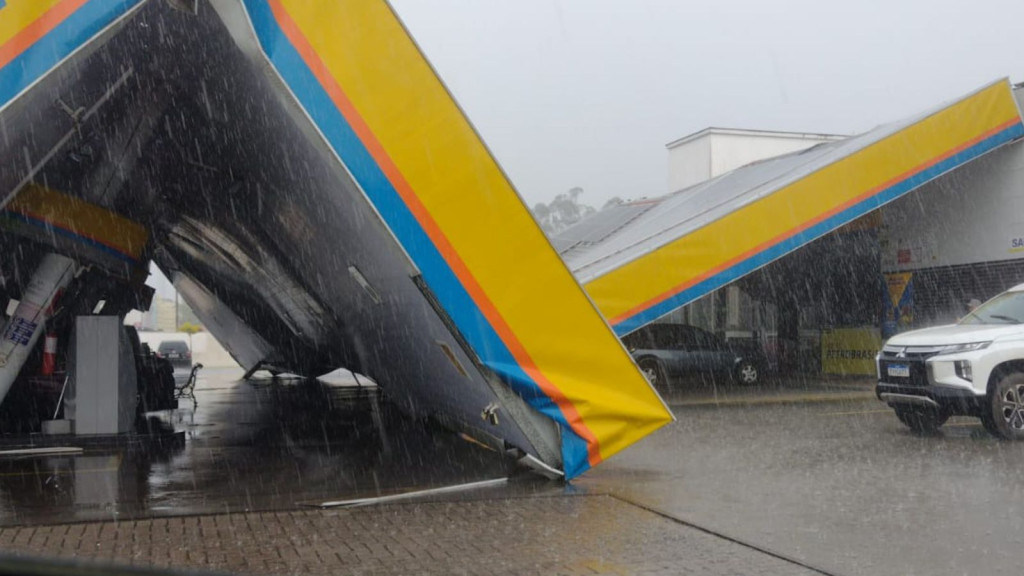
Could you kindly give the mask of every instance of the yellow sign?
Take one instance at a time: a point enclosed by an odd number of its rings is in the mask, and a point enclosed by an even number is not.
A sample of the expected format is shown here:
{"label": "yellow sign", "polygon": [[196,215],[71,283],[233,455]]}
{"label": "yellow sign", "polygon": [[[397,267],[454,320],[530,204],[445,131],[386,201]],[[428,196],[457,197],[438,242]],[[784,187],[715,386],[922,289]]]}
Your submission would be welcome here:
{"label": "yellow sign", "polygon": [[29,233],[40,233],[56,242],[61,240],[88,247],[117,260],[135,266],[142,263],[142,254],[148,242],[148,229],[109,210],[63,193],[31,182],[0,212],[0,226],[17,229]]}
{"label": "yellow sign", "polygon": [[821,357],[823,373],[835,375],[858,375],[871,376],[875,374],[875,357],[882,344],[881,334],[877,328],[870,327],[866,328],[841,328],[823,332],[821,340]]}
{"label": "yellow sign", "polygon": [[893,307],[898,307],[911,280],[913,274],[910,272],[894,273],[886,274],[886,282],[891,303]]}

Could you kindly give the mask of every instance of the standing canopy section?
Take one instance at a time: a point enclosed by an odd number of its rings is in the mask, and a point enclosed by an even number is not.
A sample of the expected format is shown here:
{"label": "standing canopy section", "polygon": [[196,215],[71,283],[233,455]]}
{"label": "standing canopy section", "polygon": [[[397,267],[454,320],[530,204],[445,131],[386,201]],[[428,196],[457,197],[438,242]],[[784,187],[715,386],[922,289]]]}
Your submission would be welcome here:
{"label": "standing canopy section", "polygon": [[[228,348],[249,351],[235,357],[247,368],[269,365],[311,374],[342,366],[372,377],[398,405],[418,414],[436,415],[500,446],[512,446],[573,478],[670,421],[670,414],[548,241],[483,143],[384,0],[7,0],[0,10],[0,119],[6,132],[0,148],[0,209],[37,181],[68,196],[112,210],[145,227],[150,241],[145,253],[172,277],[207,323]],[[233,348],[232,337],[248,340]]]}
{"label": "standing canopy section", "polygon": [[634,202],[610,208],[562,233],[555,241],[564,258],[619,336],[630,332],[805,245],[997,147],[1024,136],[1020,112],[1008,80],[1000,80],[947,105],[902,122],[881,126],[864,134],[742,167],[712,180],[659,199]]}

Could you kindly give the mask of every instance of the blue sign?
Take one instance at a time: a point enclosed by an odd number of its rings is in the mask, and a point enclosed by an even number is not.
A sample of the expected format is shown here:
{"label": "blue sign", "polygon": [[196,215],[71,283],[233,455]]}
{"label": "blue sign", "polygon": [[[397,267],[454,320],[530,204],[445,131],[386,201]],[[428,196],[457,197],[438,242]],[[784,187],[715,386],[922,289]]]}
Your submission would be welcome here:
{"label": "blue sign", "polygon": [[36,330],[38,324],[16,316],[9,327],[6,335],[6,339],[11,341],[18,345],[27,346]]}

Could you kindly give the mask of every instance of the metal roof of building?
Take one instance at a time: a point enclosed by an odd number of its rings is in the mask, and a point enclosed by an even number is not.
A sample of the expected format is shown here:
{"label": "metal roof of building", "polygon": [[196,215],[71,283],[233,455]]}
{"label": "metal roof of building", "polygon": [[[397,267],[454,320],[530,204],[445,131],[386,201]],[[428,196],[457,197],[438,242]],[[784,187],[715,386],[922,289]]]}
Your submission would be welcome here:
{"label": "metal roof of building", "polygon": [[831,134],[794,131],[780,131],[753,129],[742,129],[718,127],[708,127],[665,144],[667,149],[673,148],[709,135],[748,136],[802,140],[843,140],[846,136]]}

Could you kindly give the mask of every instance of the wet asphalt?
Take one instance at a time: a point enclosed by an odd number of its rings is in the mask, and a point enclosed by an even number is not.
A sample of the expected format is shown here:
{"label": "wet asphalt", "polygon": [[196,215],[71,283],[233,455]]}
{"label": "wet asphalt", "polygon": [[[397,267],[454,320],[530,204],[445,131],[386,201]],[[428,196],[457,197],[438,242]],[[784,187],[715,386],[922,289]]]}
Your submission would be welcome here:
{"label": "wet asphalt", "polygon": [[[1024,443],[1006,443],[990,437],[975,419],[954,418],[935,436],[920,436],[907,431],[884,405],[872,398],[869,381],[820,383],[806,380],[748,388],[696,385],[665,393],[678,420],[566,486],[554,482],[517,480],[505,487],[432,498],[436,500],[494,499],[557,494],[607,494],[673,519],[835,574],[1017,574],[1024,535]],[[154,414],[154,423],[184,432],[184,441],[151,447],[88,447],[81,456],[0,457],[0,526],[300,508],[308,504],[459,484],[507,476],[515,471],[503,457],[432,424],[403,417],[343,377],[316,384],[297,380],[241,382],[239,370],[206,370],[197,386],[198,410],[187,401],[179,410]]]}
{"label": "wet asphalt", "polygon": [[936,436],[915,435],[903,427],[885,405],[875,400],[801,401],[715,405],[680,402],[673,408],[679,420],[589,473],[576,484],[593,492],[607,492],[671,517],[807,563],[833,574],[1020,574],[1024,534],[1024,443],[1000,442],[987,434],[976,419],[954,418]]}
{"label": "wet asphalt", "polygon": [[429,422],[410,419],[398,413],[371,390],[357,388],[349,377],[332,377],[316,383],[297,379],[241,381],[241,370],[213,369],[201,371],[196,390],[198,406],[194,411],[190,400],[182,400],[178,410],[150,413],[153,429],[184,431],[184,440],[126,446],[86,446],[82,455],[0,457],[0,526],[284,509],[331,500],[358,498],[507,476],[508,464],[500,454],[483,448]]}

